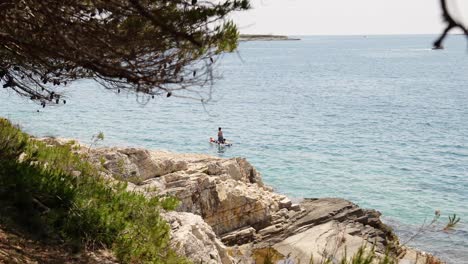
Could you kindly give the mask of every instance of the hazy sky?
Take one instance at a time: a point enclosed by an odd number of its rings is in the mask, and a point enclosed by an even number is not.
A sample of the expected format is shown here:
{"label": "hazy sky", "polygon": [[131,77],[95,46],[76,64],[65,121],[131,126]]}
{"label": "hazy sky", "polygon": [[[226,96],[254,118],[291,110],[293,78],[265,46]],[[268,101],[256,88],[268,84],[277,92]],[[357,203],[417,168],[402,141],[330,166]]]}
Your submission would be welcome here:
{"label": "hazy sky", "polygon": [[443,26],[439,4],[439,0],[252,0],[253,10],[237,14],[233,17],[242,33],[252,33],[301,35],[374,34],[411,34],[440,33]]}

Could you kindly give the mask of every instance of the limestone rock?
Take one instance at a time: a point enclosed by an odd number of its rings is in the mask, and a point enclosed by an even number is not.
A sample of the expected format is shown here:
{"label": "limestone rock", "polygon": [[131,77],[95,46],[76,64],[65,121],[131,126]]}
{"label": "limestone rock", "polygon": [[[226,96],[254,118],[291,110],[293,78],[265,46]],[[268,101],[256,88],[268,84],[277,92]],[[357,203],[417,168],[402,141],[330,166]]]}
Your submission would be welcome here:
{"label": "limestone rock", "polygon": [[249,227],[243,229],[234,231],[225,235],[221,238],[223,243],[232,244],[238,244],[240,245],[248,243],[253,241],[255,236],[256,231],[253,227]]}
{"label": "limestone rock", "polygon": [[[378,212],[371,210],[364,210],[358,207],[354,204],[346,200],[334,198],[324,198],[322,199],[305,199],[300,206],[303,210],[299,212],[292,213],[289,219],[285,219],[281,232],[277,232],[273,235],[263,237],[262,241],[260,241],[258,247],[266,247],[272,244],[274,248],[284,255],[289,255],[308,263],[312,254],[317,262],[328,254],[340,257],[345,255],[345,249],[348,256],[352,256],[362,246],[374,247],[377,253],[383,253],[388,249],[392,250],[396,253],[396,246],[398,242],[390,229],[382,228],[386,225],[379,221],[368,221],[378,215]],[[276,225],[274,229],[280,229]]]}
{"label": "limestone rock", "polygon": [[187,169],[187,163],[183,161],[173,160],[174,159],[159,158],[157,154],[146,150],[131,148],[114,148],[112,149],[95,149],[92,154],[95,160],[104,161],[102,165],[106,169],[112,174],[124,179],[130,179],[142,181],[152,178]]}
{"label": "limestone rock", "polygon": [[[263,184],[261,176],[249,162],[242,158],[225,159],[197,154],[180,154],[132,148],[108,148],[92,149],[83,146],[78,152],[85,153],[94,164],[101,169],[104,177],[113,177],[119,180],[131,181],[136,184],[129,184],[129,190],[141,192],[148,196],[157,195],[171,195],[177,197],[181,202],[178,212],[164,213],[171,225],[173,246],[178,246],[178,251],[198,263],[233,263],[219,236],[231,252],[240,252],[241,257],[233,256],[244,263],[250,263],[247,255],[258,249],[263,249],[272,246],[281,254],[300,259],[302,263],[308,263],[311,253],[318,259],[330,253],[340,258],[345,250],[350,257],[363,245],[374,246],[379,255],[389,249],[393,255],[399,255],[403,260],[410,259],[419,253],[413,250],[399,247],[398,239],[389,227],[381,222],[380,213],[374,210],[365,210],[348,201],[336,198],[306,199],[300,202],[291,200],[283,195],[275,193],[273,189]],[[47,144],[55,144],[59,141],[52,141]]]}
{"label": "limestone rock", "polygon": [[189,213],[173,212],[163,213],[163,216],[171,226],[171,246],[180,254],[187,257],[195,263],[213,263],[232,264],[232,258],[227,253],[226,248],[216,236],[210,226],[206,224],[200,216]]}
{"label": "limestone rock", "polygon": [[279,208],[281,209],[285,208],[287,209],[291,208],[292,204],[291,200],[289,198],[286,198],[282,199],[279,203]]}

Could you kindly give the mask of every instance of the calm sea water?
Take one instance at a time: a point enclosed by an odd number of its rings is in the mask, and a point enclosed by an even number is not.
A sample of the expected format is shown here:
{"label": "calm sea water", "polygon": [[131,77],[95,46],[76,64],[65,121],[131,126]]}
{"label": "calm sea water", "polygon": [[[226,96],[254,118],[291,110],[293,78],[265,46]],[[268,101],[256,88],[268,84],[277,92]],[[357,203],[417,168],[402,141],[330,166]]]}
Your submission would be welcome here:
{"label": "calm sea water", "polygon": [[[93,134],[103,130],[105,137],[104,145],[127,145],[181,152],[205,153],[227,157],[244,156],[263,174],[265,182],[291,197],[343,197],[363,206],[381,211],[386,222],[393,226],[405,241],[426,221],[431,220],[435,210],[442,210],[441,222],[446,222],[449,214],[456,213],[463,219],[454,231],[440,232],[443,224],[420,235],[408,244],[441,256],[450,263],[468,263],[468,58],[466,42],[461,36],[451,36],[444,51],[433,51],[429,48],[435,36],[388,36],[348,37],[304,37],[302,41],[280,42],[253,42],[241,43],[238,54],[225,54],[216,70],[224,77],[215,84],[214,100],[204,107],[197,101],[169,98],[158,98],[144,105],[138,104],[134,95],[121,94],[117,95],[102,89],[91,81],[76,82],[67,92],[70,97],[66,106],[45,108],[38,112],[39,107],[4,90],[0,90],[0,115],[20,124],[26,131],[38,136],[51,136],[77,138],[88,143]],[[220,153],[208,144],[208,138],[216,135],[218,126],[224,127],[225,137],[235,142],[235,146]]]}

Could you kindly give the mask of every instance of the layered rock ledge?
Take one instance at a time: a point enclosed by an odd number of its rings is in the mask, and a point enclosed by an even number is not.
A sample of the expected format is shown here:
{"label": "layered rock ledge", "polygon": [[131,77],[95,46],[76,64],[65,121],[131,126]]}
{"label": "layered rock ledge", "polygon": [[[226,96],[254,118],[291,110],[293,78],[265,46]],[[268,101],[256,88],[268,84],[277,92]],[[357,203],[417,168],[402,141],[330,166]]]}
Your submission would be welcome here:
{"label": "layered rock ledge", "polygon": [[[381,221],[379,212],[360,208],[351,202],[337,198],[305,199],[295,204],[287,197],[277,193],[263,183],[260,173],[245,158],[234,158],[226,159],[198,154],[181,154],[133,148],[87,148],[74,143],[76,150],[89,156],[89,160],[98,166],[105,177],[128,181],[130,190],[144,193],[146,195],[173,195],[182,201],[176,212],[168,212],[162,213],[172,228],[172,243],[179,253],[188,257],[196,263],[255,263],[255,253],[267,248],[273,248],[281,260],[287,259],[292,263],[309,263],[311,256],[317,261],[330,256],[340,258],[346,254],[349,257],[354,255],[360,247],[374,248],[378,256],[388,251],[402,263],[425,263],[431,256],[400,245],[397,237],[390,228]],[[67,140],[41,139],[51,144],[64,144]]]}

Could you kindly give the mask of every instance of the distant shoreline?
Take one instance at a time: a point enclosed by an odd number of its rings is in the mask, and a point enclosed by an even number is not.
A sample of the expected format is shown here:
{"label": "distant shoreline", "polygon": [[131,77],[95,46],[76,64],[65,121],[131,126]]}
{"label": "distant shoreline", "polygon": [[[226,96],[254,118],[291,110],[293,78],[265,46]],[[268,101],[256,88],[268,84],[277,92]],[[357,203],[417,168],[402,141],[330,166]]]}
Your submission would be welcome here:
{"label": "distant shoreline", "polygon": [[302,39],[296,38],[292,38],[288,36],[282,35],[267,35],[251,34],[253,35],[247,34],[241,34],[239,37],[239,41],[297,41]]}

